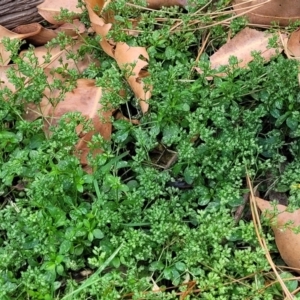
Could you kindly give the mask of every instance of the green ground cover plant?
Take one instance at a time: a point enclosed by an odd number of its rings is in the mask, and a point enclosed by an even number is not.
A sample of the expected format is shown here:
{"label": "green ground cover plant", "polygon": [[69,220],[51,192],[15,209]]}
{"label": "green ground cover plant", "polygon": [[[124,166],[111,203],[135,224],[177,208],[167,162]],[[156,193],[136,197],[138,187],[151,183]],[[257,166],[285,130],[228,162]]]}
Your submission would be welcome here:
{"label": "green ground cover plant", "polygon": [[[62,66],[56,72],[68,71],[69,80],[63,84],[53,82],[61,91],[61,97],[74,87],[77,78],[94,78],[99,86],[105,85],[108,90],[124,88],[129,94],[125,102],[115,93],[104,95],[107,103],[121,109],[124,115],[140,120],[140,124],[135,125],[123,120],[112,120],[114,131],[110,141],[104,141],[100,135],[95,135],[89,147],[103,149],[103,153],[89,159],[94,173],[86,173],[72,150],[78,139],[75,128],[82,119],[78,113],[70,113],[60,120],[50,137],[45,137],[42,118],[29,123],[23,119],[24,105],[31,102],[38,103],[48,83],[31,50],[27,51],[27,59],[21,59],[18,55],[22,43],[6,40],[6,48],[12,52],[12,60],[18,67],[18,72],[8,71],[9,79],[19,92],[14,93],[6,87],[0,90],[0,299],[79,299],[180,299],[216,299],[283,299],[282,291],[258,242],[247,205],[242,219],[235,219],[235,211],[243,202],[243,195],[247,192],[246,169],[263,195],[271,190],[286,195],[292,208],[299,208],[299,158],[300,144],[298,62],[279,54],[268,63],[264,63],[258,52],[253,54],[255,58],[246,69],[238,68],[236,59],[232,58],[229,66],[222,69],[227,75],[223,77],[216,76],[219,71],[210,69],[209,56],[225,43],[229,28],[235,34],[247,24],[243,18],[235,19],[227,27],[216,25],[207,12],[226,8],[227,1],[215,1],[213,8],[207,0],[197,1],[186,9],[172,8],[155,11],[142,10],[123,1],[112,2],[108,8],[114,11],[118,23],[110,33],[112,39],[124,41],[133,46],[146,46],[150,57],[147,84],[153,86],[149,112],[143,115],[117,64],[96,46],[98,42],[94,35],[88,36],[80,52],[71,54],[76,62],[84,52],[93,53],[101,62],[100,66],[91,65],[83,74]],[[126,20],[138,16],[141,20],[138,26],[139,36],[129,36],[121,29],[131,24]],[[275,261],[282,264],[271,233],[266,226],[265,237]],[[198,61],[196,59],[202,36],[209,30],[211,41]],[[156,158],[162,152],[177,154],[177,160],[166,168],[162,157]],[[71,43],[70,39],[61,35],[51,43],[65,47]],[[182,22],[181,31],[170,33],[170,29],[179,18]],[[212,27],[203,29],[198,25],[190,25],[194,19]],[[286,282],[288,289],[297,289],[297,280]],[[201,16],[193,13],[205,5],[209,5]],[[292,277],[292,273],[281,272],[283,278]],[[193,67],[201,67],[203,74],[194,72]],[[31,78],[30,84],[24,85],[24,77]],[[218,20],[227,17],[221,14]]]}

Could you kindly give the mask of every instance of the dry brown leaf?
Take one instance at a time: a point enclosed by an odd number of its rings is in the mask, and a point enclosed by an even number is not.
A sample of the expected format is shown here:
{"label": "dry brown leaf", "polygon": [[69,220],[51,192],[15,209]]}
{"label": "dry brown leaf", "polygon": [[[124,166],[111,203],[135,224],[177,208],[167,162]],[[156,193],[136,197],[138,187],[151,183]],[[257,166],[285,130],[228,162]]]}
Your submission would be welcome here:
{"label": "dry brown leaf", "polygon": [[[144,47],[131,47],[124,43],[117,43],[115,51],[115,58],[118,64],[121,69],[125,68],[129,70],[130,75],[126,78],[133,91],[138,99],[141,99],[140,103],[141,109],[145,113],[148,109],[149,105],[146,100],[150,99],[150,91],[145,91],[145,87],[141,79],[143,75],[143,69],[147,67],[149,58],[147,51]],[[133,63],[133,67],[129,66]]]}
{"label": "dry brown leaf", "polygon": [[[40,116],[42,116],[45,121],[44,132],[49,136],[50,134],[49,127],[54,125],[55,126],[63,115],[69,112],[79,112],[88,120],[92,121],[93,128],[90,132],[84,133],[82,131],[82,125],[77,126],[77,133],[80,139],[76,146],[76,150],[80,151],[80,160],[82,165],[84,166],[88,163],[87,158],[89,151],[88,144],[91,140],[94,134],[98,133],[106,139],[110,138],[112,126],[110,120],[113,110],[107,111],[101,111],[102,107],[101,103],[102,91],[102,87],[96,87],[94,80],[86,79],[79,79],[77,82],[77,86],[73,91],[66,93],[64,100],[59,102],[54,108],[45,96],[39,107],[32,104],[26,108],[32,112],[23,117],[30,122]],[[91,154],[101,153],[101,149],[97,149]]]}
{"label": "dry brown leaf", "polygon": [[73,18],[78,18],[79,14],[83,13],[81,9],[77,7],[78,3],[78,0],[63,0],[65,1],[57,0],[45,0],[45,1],[37,6],[38,11],[41,16],[50,23],[52,24],[61,25],[65,23],[64,21],[57,21],[57,19],[56,19],[60,14],[61,8],[66,9],[76,14],[77,15]]}
{"label": "dry brown leaf", "polygon": [[[53,111],[53,116],[56,118],[51,118],[54,122],[64,114],[71,111],[78,111],[87,119],[92,120],[93,128],[95,129],[87,133],[80,133],[80,125],[78,128],[81,139],[76,146],[76,149],[81,152],[80,159],[82,165],[87,165],[87,158],[89,151],[88,144],[91,140],[94,134],[98,133],[105,139],[109,139],[111,135],[112,124],[111,124],[110,120],[113,110],[109,111],[101,111],[102,107],[101,102],[102,92],[102,88],[95,86],[95,82],[93,80],[81,79],[77,81],[77,88],[71,92],[67,93],[65,99],[58,104]],[[97,149],[91,154],[95,155],[102,152],[102,149]]]}
{"label": "dry brown leaf", "polygon": [[179,6],[183,7],[187,5],[187,0],[147,0],[147,7],[154,9],[158,9],[164,6],[165,7],[175,6]]}
{"label": "dry brown leaf", "polygon": [[[236,56],[239,62],[238,66],[242,68],[246,67],[248,63],[253,60],[251,53],[254,51],[260,52],[262,57],[264,58],[266,62],[270,60],[272,56],[276,55],[278,51],[280,52],[284,49],[281,47],[277,49],[272,48],[268,48],[268,41],[274,35],[246,27],[241,31],[232,39],[224,45],[216,52],[210,57],[211,67],[212,69],[216,69],[221,66],[228,65],[229,59],[232,56]],[[278,33],[278,41],[281,42],[282,34],[280,37]],[[200,73],[203,72],[198,68],[194,68]],[[217,74],[220,76],[224,76],[226,74]]]}
{"label": "dry brown leaf", "polygon": [[55,32],[64,32],[66,35],[75,37],[79,35],[84,33],[86,29],[84,24],[77,19],[76,19],[71,23],[65,23],[56,29]]}
{"label": "dry brown leaf", "polygon": [[[97,4],[92,4],[96,1],[91,1],[86,1],[87,5],[87,7],[92,27],[94,31],[102,37],[100,44],[102,48],[109,56],[114,57],[114,49],[115,45],[116,44],[111,41],[110,42],[106,39],[106,35],[107,35],[112,26],[112,24],[108,23],[105,22],[104,18],[99,17],[94,11],[93,8]],[[101,8],[100,4],[97,5]]]}
{"label": "dry brown leaf", "polygon": [[[271,219],[272,228],[274,232],[275,237],[275,241],[279,251],[282,258],[288,266],[298,269],[297,272],[300,273],[300,235],[293,232],[290,226],[295,227],[300,225],[300,209],[299,209],[292,213],[286,211],[287,207],[281,204],[276,205],[276,212],[274,212],[274,206],[270,202],[260,198],[256,197],[255,199],[258,207],[264,213],[267,218]],[[292,220],[293,224],[288,226],[288,228],[284,228],[286,224],[290,224]]]}
{"label": "dry brown leaf", "polygon": [[45,44],[57,36],[58,32],[63,32],[69,36],[76,37],[80,34],[83,34],[85,31],[85,26],[78,19],[74,19],[73,23],[65,23],[56,29],[54,30],[45,28],[38,23],[35,23],[24,25],[19,26],[13,29],[12,31],[18,34],[26,34],[31,33],[32,36],[26,37],[27,42],[35,46],[40,46]]}
{"label": "dry brown leaf", "polygon": [[273,22],[275,22],[282,26],[287,26],[290,22],[294,22],[300,19],[300,0],[261,0],[251,1],[239,0],[235,0],[233,7],[237,15],[243,14],[247,17],[250,23],[256,24],[269,25]]}
{"label": "dry brown leaf", "polygon": [[[300,28],[299,28],[290,35],[289,39],[284,40],[284,45],[285,53],[289,59],[293,59],[300,60]],[[298,67],[299,71],[298,76],[298,82],[300,86],[300,67]]]}
{"label": "dry brown leaf", "polygon": [[39,23],[30,23],[32,24],[21,25],[13,29],[12,32],[14,32],[18,34],[25,34],[36,35],[41,31],[42,27]]}
{"label": "dry brown leaf", "polygon": [[124,120],[131,123],[136,125],[140,124],[140,121],[136,119],[130,119],[124,116],[121,111],[117,111],[114,115],[114,119],[117,120]]}
{"label": "dry brown leaf", "polygon": [[[73,59],[67,58],[68,52],[72,51],[72,52],[76,53],[83,43],[79,39],[74,45],[70,45],[65,48],[67,49],[61,50],[59,45],[50,49],[51,57],[50,62],[46,64],[44,62],[44,57],[48,51],[45,46],[35,47],[34,52],[38,60],[40,66],[48,69],[53,68],[61,67],[63,63],[63,65],[67,64],[68,69],[77,69],[80,73],[84,71],[91,63],[99,64],[99,62],[94,59],[92,55],[88,54],[87,53],[83,59],[75,63]],[[21,58],[25,53],[26,51],[22,51],[20,54]]]}
{"label": "dry brown leaf", "polygon": [[[50,101],[53,101],[53,99],[58,99],[62,92],[58,89],[53,89],[52,87],[51,91],[48,87],[44,90],[43,95],[43,97],[38,106],[33,103],[29,103],[25,106],[25,110],[24,119],[28,121],[33,121],[37,119],[38,118],[46,116],[50,114],[51,106]],[[52,74],[52,69],[48,68],[45,68],[44,71],[47,77],[47,81],[49,85],[53,84],[54,80],[59,80],[62,82],[64,82],[66,78],[63,78],[61,74],[56,73]]]}
{"label": "dry brown leaf", "polygon": [[46,44],[49,41],[57,36],[56,32],[50,29],[47,29],[43,27],[38,23],[32,23],[25,25],[21,25],[13,29],[13,32],[20,34],[22,34],[32,32],[32,36],[27,37],[26,40],[31,44],[35,46],[38,46]]}
{"label": "dry brown leaf", "polygon": [[97,6],[98,10],[101,11],[104,6],[104,1],[90,0],[85,0],[89,14],[91,25],[94,31],[101,36],[100,44],[105,52],[116,60],[120,68],[126,68],[133,65],[131,72],[132,74],[126,78],[133,91],[138,99],[139,99],[142,112],[147,112],[149,106],[148,101],[151,96],[150,90],[145,91],[145,86],[142,79],[145,75],[144,70],[148,65],[149,55],[144,47],[131,47],[125,43],[120,42],[116,43],[106,38],[107,34],[111,28],[113,24],[107,23],[105,19],[100,17],[94,12],[93,8]]}
{"label": "dry brown leaf", "polygon": [[4,44],[3,46],[2,40],[4,37],[12,39],[19,39],[21,40],[36,34],[37,30],[36,29],[32,32],[20,33],[20,34],[9,30],[2,26],[0,26],[0,66],[4,66],[9,64],[11,53],[5,49]]}
{"label": "dry brown leaf", "polygon": [[7,77],[6,73],[9,68],[15,68],[15,65],[11,65],[9,66],[0,66],[0,89],[3,89],[5,87],[9,88],[10,90],[14,92],[15,90],[15,86],[10,82],[9,81]]}
{"label": "dry brown leaf", "polygon": [[287,53],[295,58],[300,59],[300,28],[299,28],[291,34],[287,42],[287,51],[290,53]]}

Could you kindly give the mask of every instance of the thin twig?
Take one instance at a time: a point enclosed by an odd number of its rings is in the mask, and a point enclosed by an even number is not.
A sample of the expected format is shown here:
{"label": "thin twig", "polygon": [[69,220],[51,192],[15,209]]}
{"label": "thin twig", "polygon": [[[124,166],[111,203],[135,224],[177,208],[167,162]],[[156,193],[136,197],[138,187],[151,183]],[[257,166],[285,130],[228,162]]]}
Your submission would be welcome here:
{"label": "thin twig", "polygon": [[258,240],[261,246],[265,253],[265,255],[278,281],[279,282],[286,297],[285,299],[288,300],[293,300],[293,296],[289,291],[286,286],[284,282],[278,273],[275,265],[273,261],[267,246],[267,244],[264,238],[261,234],[262,230],[262,225],[261,227],[260,219],[256,203],[253,187],[249,177],[248,174],[246,176],[247,182],[250,192],[250,203],[252,216],[253,218],[253,222]]}

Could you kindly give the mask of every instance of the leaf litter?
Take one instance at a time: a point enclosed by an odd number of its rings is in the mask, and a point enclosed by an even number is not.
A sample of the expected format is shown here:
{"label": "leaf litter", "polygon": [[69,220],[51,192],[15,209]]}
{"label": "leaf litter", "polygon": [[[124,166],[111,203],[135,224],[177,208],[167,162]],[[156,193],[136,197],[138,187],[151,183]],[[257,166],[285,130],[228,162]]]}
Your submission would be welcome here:
{"label": "leaf litter", "polygon": [[[83,166],[88,166],[87,157],[89,153],[88,143],[95,133],[99,133],[106,139],[110,138],[112,127],[110,120],[114,109],[103,112],[101,102],[103,87],[97,87],[94,80],[79,79],[73,91],[67,93],[62,101],[53,107],[49,99],[57,97],[59,91],[52,91],[45,89],[43,98],[39,107],[33,104],[28,106],[25,118],[30,121],[42,116],[45,122],[44,130],[47,135],[51,134],[49,130],[50,125],[55,126],[63,115],[69,112],[80,112],[84,118],[91,121],[93,129],[88,132],[83,132],[80,123],[76,129],[79,139],[74,151],[78,150],[80,160]],[[49,84],[55,79],[51,77],[51,70],[59,65],[60,59],[69,64],[69,68],[75,67],[66,57],[66,53],[57,48],[51,48],[51,61],[45,65],[43,57],[48,51],[44,44],[56,37],[59,31],[63,31],[77,40],[73,50],[78,50],[81,44],[80,37],[87,30],[78,19],[81,10],[77,8],[77,0],[63,2],[50,0],[38,5],[39,13],[50,23],[56,25],[54,29],[45,28],[36,23],[19,26],[11,31],[0,25],[0,38],[6,37],[12,39],[25,39],[38,47],[34,50],[40,65],[48,76]],[[123,42],[116,42],[106,37],[113,25],[113,16],[106,15],[101,13],[107,4],[105,1],[85,0],[91,22],[92,30],[101,37],[99,44],[108,55],[115,59],[119,67],[126,70],[126,79],[139,102],[143,113],[147,113],[151,96],[151,87],[145,87],[142,78],[150,76],[146,69],[150,58],[145,47],[132,47]],[[268,47],[268,40],[275,35],[250,28],[245,28],[212,55],[210,59],[212,69],[216,69],[223,65],[227,65],[231,56],[237,56],[239,67],[246,68],[248,63],[252,61],[252,52],[256,51],[261,53],[265,61],[269,61],[276,52],[284,50],[289,58],[300,59],[300,37],[299,28],[288,37],[280,32],[275,33],[280,47],[275,49]],[[300,225],[300,209],[290,214],[285,206],[279,204],[274,206],[268,201],[251,195],[255,202],[266,218],[271,220],[277,246],[284,261],[289,266],[300,272],[300,237],[289,227],[285,228],[285,224]],[[247,1],[235,0],[233,4],[233,9],[237,15],[245,15],[249,21],[257,26],[268,25],[273,21],[285,26],[291,21],[300,20],[300,3],[296,0],[291,0],[290,5],[284,5],[285,1],[277,0]],[[8,68],[15,67],[9,64],[11,55],[0,41],[0,52],[1,58],[0,71],[1,87],[6,86],[13,90],[12,86],[5,75]],[[148,0],[148,7],[152,9],[158,9],[164,6],[178,5],[184,7],[188,4],[186,0],[162,1]],[[68,9],[74,13],[74,23],[69,24],[56,20],[61,10],[56,7]],[[100,63],[87,56],[76,67],[82,73],[91,62]],[[94,9],[97,6],[101,14],[96,14]],[[57,79],[64,80],[62,76],[56,75]],[[286,292],[287,296],[290,300],[290,295]],[[199,73],[202,70],[195,68]],[[102,152],[100,148],[97,152]]]}

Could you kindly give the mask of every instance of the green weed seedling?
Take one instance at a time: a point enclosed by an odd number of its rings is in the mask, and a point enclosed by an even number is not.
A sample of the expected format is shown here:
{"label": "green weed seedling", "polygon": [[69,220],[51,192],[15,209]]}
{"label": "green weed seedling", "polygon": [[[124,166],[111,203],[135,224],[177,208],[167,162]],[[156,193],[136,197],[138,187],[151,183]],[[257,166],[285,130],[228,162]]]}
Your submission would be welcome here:
{"label": "green weed seedling", "polygon": [[[226,42],[229,32],[234,36],[247,24],[244,18],[228,20],[226,27],[222,22],[232,15],[227,1],[200,1],[190,1],[186,8],[173,7],[156,10],[145,9],[145,1],[111,1],[104,10],[113,12],[116,21],[107,38],[145,48],[149,55],[148,77],[144,79],[145,86],[151,90],[148,113],[142,114],[138,102],[125,79],[125,69],[121,70],[115,61],[100,49],[98,35],[83,35],[84,45],[74,54],[70,49],[68,56],[77,63],[85,52],[92,54],[100,61],[100,65],[92,64],[81,73],[62,63],[54,72],[68,78],[64,83],[58,80],[49,83],[30,45],[25,57],[18,56],[21,43],[7,39],[3,41],[15,66],[7,70],[7,77],[14,88],[0,87],[0,298],[5,300],[16,299],[62,299],[67,300],[106,299],[180,299],[239,299],[271,300],[284,298],[257,239],[247,202],[242,216],[235,217],[236,208],[244,204],[243,197],[247,191],[245,176],[246,168],[262,196],[271,189],[285,194],[294,209],[299,208],[299,113],[298,62],[279,54],[266,64],[258,53],[253,53],[254,59],[245,69],[238,68],[237,59],[232,56],[229,65],[217,70],[211,70],[209,57]],[[102,153],[89,158],[89,165],[93,172],[85,172],[73,150],[78,140],[75,127],[84,122],[79,113],[71,112],[62,118],[47,137],[43,131],[44,121],[41,117],[30,123],[23,118],[28,103],[39,105],[45,88],[59,90],[61,94],[51,100],[53,105],[59,103],[67,92],[73,90],[78,78],[95,79],[96,84],[105,88],[103,99],[104,109],[118,108],[133,123],[112,118],[113,128],[111,140],[106,141],[96,133],[88,146],[92,149],[102,149]],[[273,237],[265,226],[265,238],[275,262],[282,265]],[[60,45],[63,50],[74,41],[60,33],[48,46]],[[291,291],[298,287],[297,281],[291,279],[287,285]],[[86,25],[90,24],[86,10],[82,18]],[[294,274],[286,272],[281,278],[289,278]],[[127,35],[130,28],[139,34]],[[135,18],[140,20],[135,26],[130,20]],[[195,72],[195,68],[201,68],[202,74]],[[120,96],[119,90],[124,90],[125,97]],[[216,76],[221,70],[226,76]]]}

